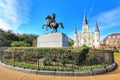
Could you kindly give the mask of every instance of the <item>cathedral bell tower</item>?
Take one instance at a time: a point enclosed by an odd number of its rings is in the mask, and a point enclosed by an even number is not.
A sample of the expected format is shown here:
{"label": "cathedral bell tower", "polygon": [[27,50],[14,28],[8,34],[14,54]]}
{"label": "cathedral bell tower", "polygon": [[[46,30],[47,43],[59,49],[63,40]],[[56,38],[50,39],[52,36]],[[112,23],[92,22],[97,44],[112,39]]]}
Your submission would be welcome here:
{"label": "cathedral bell tower", "polygon": [[84,16],[82,28],[82,32],[88,32],[89,31],[88,26],[88,22],[87,17],[85,12],[84,15]]}
{"label": "cathedral bell tower", "polygon": [[75,25],[74,32],[74,47],[78,47],[79,41],[78,40],[78,36],[76,27]]}
{"label": "cathedral bell tower", "polygon": [[94,43],[96,49],[97,47],[97,50],[100,46],[100,33],[97,21],[96,23],[95,32]]}

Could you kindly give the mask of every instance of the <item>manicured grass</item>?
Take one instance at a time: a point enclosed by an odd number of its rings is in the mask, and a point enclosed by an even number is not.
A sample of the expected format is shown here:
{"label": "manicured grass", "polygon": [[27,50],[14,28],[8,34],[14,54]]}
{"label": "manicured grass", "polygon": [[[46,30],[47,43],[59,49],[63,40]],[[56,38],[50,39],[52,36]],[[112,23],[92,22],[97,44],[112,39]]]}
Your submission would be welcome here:
{"label": "manicured grass", "polygon": [[119,57],[120,59],[120,52],[114,52],[114,55],[115,57]]}

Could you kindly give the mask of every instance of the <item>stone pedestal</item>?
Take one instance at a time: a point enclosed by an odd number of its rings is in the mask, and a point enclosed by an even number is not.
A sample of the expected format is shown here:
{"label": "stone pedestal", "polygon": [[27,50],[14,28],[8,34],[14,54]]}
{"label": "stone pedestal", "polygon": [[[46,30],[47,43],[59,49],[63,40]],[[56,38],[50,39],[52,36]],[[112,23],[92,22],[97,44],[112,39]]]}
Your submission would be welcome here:
{"label": "stone pedestal", "polygon": [[40,35],[37,39],[37,47],[68,47],[68,38],[64,33],[58,32],[56,33],[52,33],[44,34]]}

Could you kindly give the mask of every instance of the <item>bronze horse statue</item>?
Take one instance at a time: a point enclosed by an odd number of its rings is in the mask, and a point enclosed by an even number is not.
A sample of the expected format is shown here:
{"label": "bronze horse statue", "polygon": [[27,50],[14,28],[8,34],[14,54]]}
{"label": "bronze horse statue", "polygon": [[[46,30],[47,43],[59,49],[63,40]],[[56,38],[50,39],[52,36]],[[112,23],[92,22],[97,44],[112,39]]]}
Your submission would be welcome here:
{"label": "bronze horse statue", "polygon": [[45,19],[49,21],[45,24],[43,24],[42,29],[43,29],[46,25],[46,30],[49,30],[47,28],[50,27],[50,29],[53,29],[52,33],[53,32],[57,32],[57,27],[58,29],[59,25],[64,29],[62,22],[56,23],[58,22],[55,22],[54,18],[55,20],[55,14],[53,14],[53,19],[49,14]]}

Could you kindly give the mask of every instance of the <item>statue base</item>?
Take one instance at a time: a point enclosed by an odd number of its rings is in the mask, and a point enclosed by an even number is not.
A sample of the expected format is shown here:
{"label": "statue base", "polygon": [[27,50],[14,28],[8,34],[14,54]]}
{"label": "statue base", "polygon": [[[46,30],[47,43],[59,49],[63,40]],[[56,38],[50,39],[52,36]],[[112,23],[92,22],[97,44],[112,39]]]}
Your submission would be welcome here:
{"label": "statue base", "polygon": [[68,38],[65,34],[60,32],[55,32],[57,33],[52,33],[44,34],[40,35],[37,39],[37,47],[68,47]]}

